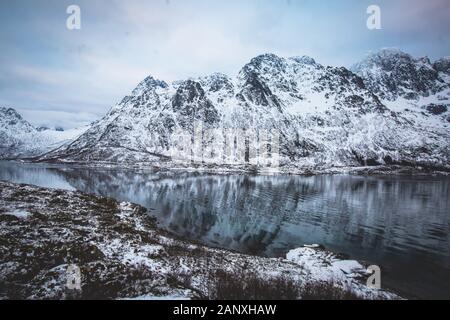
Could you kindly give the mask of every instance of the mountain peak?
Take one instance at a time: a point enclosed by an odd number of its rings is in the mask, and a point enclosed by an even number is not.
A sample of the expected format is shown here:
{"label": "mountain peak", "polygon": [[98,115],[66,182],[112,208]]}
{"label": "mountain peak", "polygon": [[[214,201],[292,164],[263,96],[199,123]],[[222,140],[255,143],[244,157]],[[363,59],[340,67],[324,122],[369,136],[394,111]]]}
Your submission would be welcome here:
{"label": "mountain peak", "polygon": [[431,61],[429,57],[428,56],[425,56],[418,58],[417,61],[427,65],[431,65]]}
{"label": "mountain peak", "polygon": [[270,53],[266,53],[255,57],[240,70],[239,76],[240,80],[246,81],[248,77],[253,78],[257,77],[262,74],[275,75],[285,71],[287,67],[286,59],[280,57],[274,54]]}
{"label": "mountain peak", "polygon": [[414,60],[414,59],[410,54],[406,53],[401,50],[397,48],[382,48],[377,52],[373,52],[369,53],[368,57],[369,61],[370,59],[389,60],[396,60],[400,59],[403,60]]}
{"label": "mountain peak", "polygon": [[357,72],[363,69],[370,69],[376,67],[380,68],[387,71],[390,71],[396,68],[398,64],[406,63],[410,63],[414,60],[412,56],[398,49],[394,48],[384,48],[377,52],[371,53],[367,55],[367,57],[360,62],[354,65],[351,69],[357,71]]}
{"label": "mountain peak", "polygon": [[182,105],[187,104],[194,103],[199,100],[205,98],[205,92],[200,83],[192,79],[188,79],[180,84],[174,97],[173,98],[172,104],[174,108],[180,108]]}
{"label": "mountain peak", "polygon": [[275,54],[271,53],[265,53],[263,54],[258,55],[251,60],[251,62],[254,61],[254,62],[267,61],[274,61],[283,59]]}
{"label": "mountain peak", "polygon": [[258,69],[271,68],[275,68],[279,69],[282,68],[285,63],[285,59],[271,53],[267,53],[256,56],[252,59],[251,60],[245,67],[244,65],[244,71],[245,69],[254,68]]}
{"label": "mountain peak", "polygon": [[299,56],[291,57],[290,60],[294,61],[301,64],[310,65],[315,65],[316,63],[315,59],[314,59],[311,57],[304,55],[303,56]]}
{"label": "mountain peak", "polygon": [[438,72],[442,72],[450,75],[450,56],[446,56],[434,62],[433,66]]}
{"label": "mountain peak", "polygon": [[402,56],[411,56],[398,48],[394,47],[385,47],[383,48],[382,48],[377,52],[374,54],[389,56],[401,55]]}
{"label": "mountain peak", "polygon": [[149,76],[139,83],[137,87],[133,90],[133,95],[139,95],[143,92],[149,90],[153,90],[157,88],[163,88],[163,89],[168,87],[167,83],[161,80],[156,79],[151,76]]}
{"label": "mountain peak", "polygon": [[14,118],[18,120],[22,120],[22,116],[14,109],[9,107],[0,107],[0,112],[2,115],[2,117]]}
{"label": "mountain peak", "polygon": [[220,82],[225,81],[230,81],[230,79],[226,74],[218,72],[215,72],[211,74],[206,76],[201,77],[198,79],[202,84],[205,83],[217,82],[218,81]]}
{"label": "mountain peak", "polygon": [[[432,65],[430,59],[427,57],[416,58],[395,48],[385,48],[376,53],[371,54],[366,58],[351,68],[352,71],[364,79],[366,86],[379,96],[382,100],[394,101],[401,97],[411,101],[419,99],[420,96],[428,96],[433,95],[443,90],[445,85],[437,70],[436,65]],[[447,68],[445,62],[437,65],[444,70]]]}
{"label": "mountain peak", "polygon": [[217,92],[222,90],[226,90],[228,92],[232,92],[233,90],[233,85],[231,79],[226,75],[222,73],[217,72],[204,77],[201,77],[199,80],[202,86],[207,90],[213,92]]}
{"label": "mountain peak", "polygon": [[401,62],[408,62],[413,61],[411,62],[421,63],[430,66],[432,65],[430,58],[427,55],[417,58],[396,48],[384,48],[377,52],[369,55],[368,60],[376,61],[385,60],[383,61],[395,60]]}
{"label": "mountain peak", "polygon": [[14,109],[9,107],[0,107],[0,125],[3,129],[8,130],[8,128],[15,128],[20,131],[31,132],[35,131],[35,129],[28,121],[24,120],[22,116]]}

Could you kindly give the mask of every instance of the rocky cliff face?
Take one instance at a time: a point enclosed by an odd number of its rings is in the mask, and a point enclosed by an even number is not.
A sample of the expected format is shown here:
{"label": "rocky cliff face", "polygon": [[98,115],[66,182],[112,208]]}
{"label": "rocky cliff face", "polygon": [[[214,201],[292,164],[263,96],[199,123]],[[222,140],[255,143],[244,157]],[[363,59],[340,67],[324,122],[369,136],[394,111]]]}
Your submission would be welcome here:
{"label": "rocky cliff face", "polygon": [[307,57],[282,58],[272,54],[261,55],[253,59],[233,78],[220,74],[175,82],[171,84],[149,77],[110,111],[105,117],[74,142],[44,156],[41,160],[154,165],[167,167],[201,165],[220,168],[230,166],[247,167],[276,167],[288,171],[387,164],[402,164],[449,168],[449,115],[448,110],[449,92],[448,59],[439,60],[432,64],[427,58],[417,59],[399,51],[383,50],[355,66],[353,72],[345,68],[326,67]]}

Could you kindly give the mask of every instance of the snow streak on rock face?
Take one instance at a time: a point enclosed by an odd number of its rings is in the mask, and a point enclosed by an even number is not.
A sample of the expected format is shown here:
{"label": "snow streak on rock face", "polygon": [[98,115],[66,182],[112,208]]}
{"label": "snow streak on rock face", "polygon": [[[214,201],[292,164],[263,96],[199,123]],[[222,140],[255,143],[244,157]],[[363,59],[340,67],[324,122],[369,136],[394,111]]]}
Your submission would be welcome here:
{"label": "snow streak on rock face", "polygon": [[55,149],[81,135],[87,128],[76,129],[65,131],[58,129],[52,130],[48,128],[35,128],[20,115],[15,109],[0,107],[0,159],[28,157],[40,155],[53,149]]}
{"label": "snow streak on rock face", "polygon": [[233,78],[218,74],[168,84],[150,77],[141,82],[131,95],[126,97],[100,121],[73,143],[45,156],[41,160],[155,165],[167,167],[201,165],[221,167],[225,166],[260,167],[277,165],[283,170],[293,172],[314,169],[389,164],[418,165],[449,170],[449,114],[448,59],[443,59],[432,65],[427,58],[417,59],[398,51],[384,50],[357,65],[352,72],[345,68],[325,67],[309,57],[282,58],[272,54],[261,55],[253,59]]}

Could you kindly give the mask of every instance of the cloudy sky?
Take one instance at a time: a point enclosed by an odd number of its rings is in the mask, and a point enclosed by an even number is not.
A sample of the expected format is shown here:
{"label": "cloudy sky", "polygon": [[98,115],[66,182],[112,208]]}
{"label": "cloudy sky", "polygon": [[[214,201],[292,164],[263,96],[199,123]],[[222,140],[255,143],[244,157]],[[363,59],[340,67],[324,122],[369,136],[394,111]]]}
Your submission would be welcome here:
{"label": "cloudy sky", "polygon": [[[270,52],[283,56],[310,55],[323,64],[348,66],[361,59],[368,53],[384,47],[396,47],[415,56],[427,55],[432,59],[450,55],[450,0],[333,0],[327,1],[303,0],[71,0],[0,0],[0,106],[15,107],[34,125],[73,127],[99,118],[149,74],[167,81],[219,71],[234,76],[244,64],[258,54]],[[371,3],[381,7],[382,29],[371,31],[366,28],[367,8]],[[81,30],[66,29],[67,7],[76,3],[81,9]]]}

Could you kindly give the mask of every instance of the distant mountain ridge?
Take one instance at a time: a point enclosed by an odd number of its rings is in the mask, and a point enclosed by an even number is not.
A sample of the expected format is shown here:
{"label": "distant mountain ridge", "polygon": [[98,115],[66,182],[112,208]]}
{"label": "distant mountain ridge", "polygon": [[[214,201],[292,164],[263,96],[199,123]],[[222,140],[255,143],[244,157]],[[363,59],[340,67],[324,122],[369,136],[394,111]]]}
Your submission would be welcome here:
{"label": "distant mountain ridge", "polygon": [[[150,76],[140,83],[133,92],[110,110],[106,116],[73,142],[43,156],[40,161],[106,163],[177,167],[203,166],[220,168],[229,166],[258,168],[263,165],[259,151],[267,143],[260,138],[260,132],[277,132],[280,169],[291,172],[332,168],[393,164],[450,169],[449,130],[450,77],[447,57],[433,63],[426,58],[416,59],[398,50],[386,49],[368,57],[350,69],[324,66],[309,57],[282,58],[272,54],[265,54],[254,58],[233,78],[217,73],[208,76],[180,81],[169,84]],[[179,131],[197,138],[195,123],[202,125],[200,147],[195,150],[187,143],[190,139],[180,139]],[[246,157],[237,159],[236,144],[238,140],[244,143]],[[250,143],[257,149],[256,155],[248,157]],[[230,139],[226,130],[235,129],[235,135]],[[175,157],[181,149],[186,157]],[[204,132],[215,132],[212,137]]]}
{"label": "distant mountain ridge", "polygon": [[56,129],[44,128],[45,127],[36,128],[27,121],[13,108],[0,107],[0,159],[11,159],[37,156],[57,148],[64,144],[69,142],[83,133],[87,128],[74,129],[65,131],[57,128]]}

